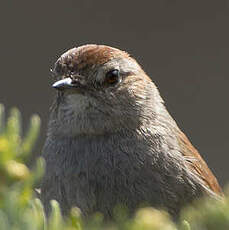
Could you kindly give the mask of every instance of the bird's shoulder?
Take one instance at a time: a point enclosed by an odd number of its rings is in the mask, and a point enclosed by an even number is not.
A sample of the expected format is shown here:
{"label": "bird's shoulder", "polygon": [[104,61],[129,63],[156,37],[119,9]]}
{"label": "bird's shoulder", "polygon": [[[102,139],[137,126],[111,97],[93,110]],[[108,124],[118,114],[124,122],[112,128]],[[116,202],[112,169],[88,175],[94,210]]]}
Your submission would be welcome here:
{"label": "bird's shoulder", "polygon": [[178,141],[179,139],[179,145],[182,150],[182,155],[187,159],[188,165],[204,183],[207,187],[217,194],[221,195],[222,193],[221,187],[219,185],[217,180],[197,150],[191,143],[187,137],[183,132],[179,130],[179,136]]}

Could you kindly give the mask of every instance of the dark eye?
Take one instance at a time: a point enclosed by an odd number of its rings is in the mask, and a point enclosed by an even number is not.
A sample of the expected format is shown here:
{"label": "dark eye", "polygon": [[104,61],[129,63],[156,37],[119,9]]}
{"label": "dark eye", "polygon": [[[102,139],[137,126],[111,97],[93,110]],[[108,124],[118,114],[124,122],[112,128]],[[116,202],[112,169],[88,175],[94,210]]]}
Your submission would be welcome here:
{"label": "dark eye", "polygon": [[119,70],[115,69],[113,70],[112,70],[106,73],[105,82],[110,85],[115,85],[115,84],[120,82],[121,81],[120,74]]}

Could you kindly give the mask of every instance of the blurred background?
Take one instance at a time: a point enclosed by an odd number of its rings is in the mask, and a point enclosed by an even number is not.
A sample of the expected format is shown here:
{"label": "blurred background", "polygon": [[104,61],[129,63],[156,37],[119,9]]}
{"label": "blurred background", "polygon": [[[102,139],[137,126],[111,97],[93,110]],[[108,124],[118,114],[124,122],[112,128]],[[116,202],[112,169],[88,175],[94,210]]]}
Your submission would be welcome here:
{"label": "blurred background", "polygon": [[54,82],[49,71],[58,56],[70,48],[88,43],[104,44],[116,47],[127,51],[136,58],[158,87],[166,103],[168,109],[180,127],[187,135],[216,175],[221,185],[226,185],[229,181],[228,165],[229,159],[228,145],[229,129],[229,110],[228,106],[229,92],[229,1],[223,0],[164,0],[142,1],[127,1],[121,0],[109,1],[103,0],[97,1],[93,0],[37,1],[26,0],[16,1],[1,1],[0,12],[0,65],[1,71],[0,80],[0,103],[4,104],[8,110],[14,106],[18,107],[23,115],[23,123],[27,124],[30,116],[35,113],[39,114],[42,120],[41,135],[36,147],[36,154],[41,154],[42,146],[44,141],[50,105],[55,92],[50,86]]}

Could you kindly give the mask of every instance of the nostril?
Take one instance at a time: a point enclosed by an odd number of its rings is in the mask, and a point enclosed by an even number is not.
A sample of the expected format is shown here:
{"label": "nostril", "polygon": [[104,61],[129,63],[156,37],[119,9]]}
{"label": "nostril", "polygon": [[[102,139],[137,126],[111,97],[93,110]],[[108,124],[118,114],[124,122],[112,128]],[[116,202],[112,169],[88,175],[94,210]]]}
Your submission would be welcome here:
{"label": "nostril", "polygon": [[72,75],[71,73],[69,77],[71,80],[71,84],[73,85],[77,85],[82,83],[83,79],[81,75],[72,73]]}

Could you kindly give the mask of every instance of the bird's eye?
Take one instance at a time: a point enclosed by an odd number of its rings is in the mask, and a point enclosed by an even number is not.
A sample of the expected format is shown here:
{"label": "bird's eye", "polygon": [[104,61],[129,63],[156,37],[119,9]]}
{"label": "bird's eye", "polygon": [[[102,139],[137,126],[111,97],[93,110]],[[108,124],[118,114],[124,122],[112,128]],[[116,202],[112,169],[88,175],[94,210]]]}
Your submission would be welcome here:
{"label": "bird's eye", "polygon": [[112,70],[106,73],[105,81],[110,85],[114,85],[120,82],[121,78],[120,79],[120,74],[119,70],[115,69],[113,70]]}

